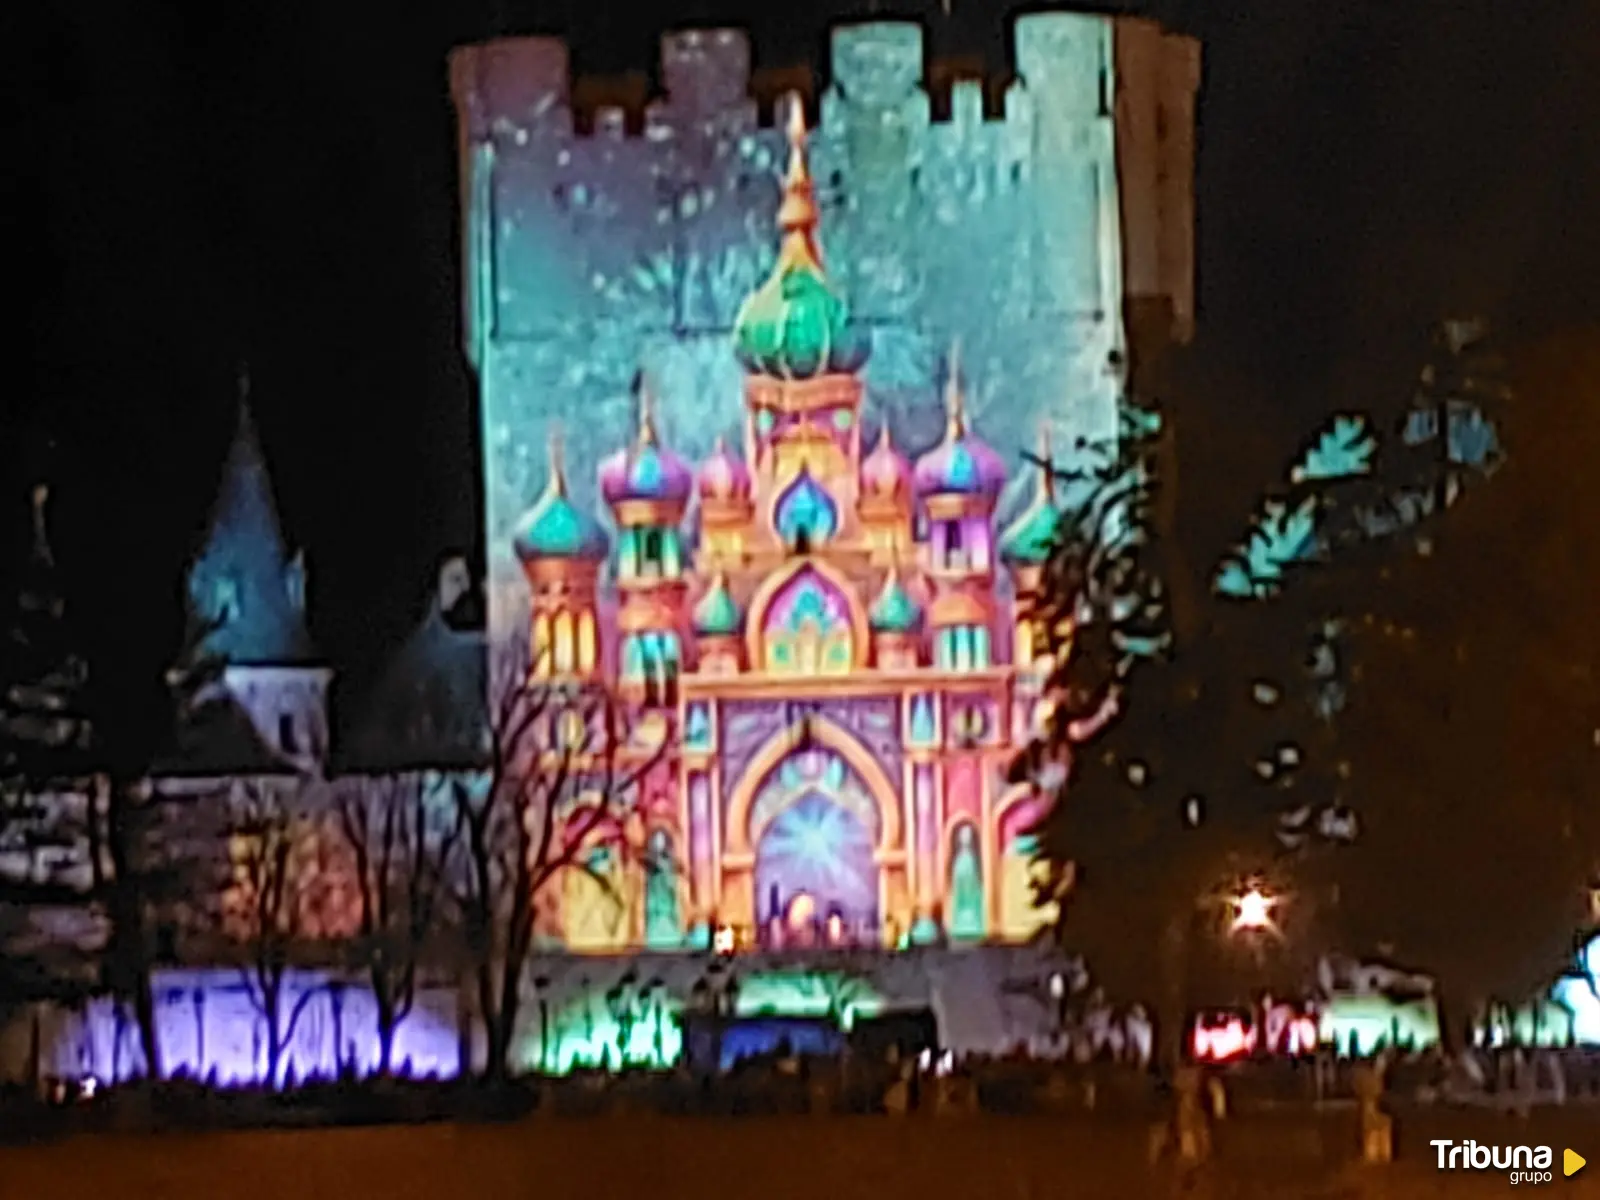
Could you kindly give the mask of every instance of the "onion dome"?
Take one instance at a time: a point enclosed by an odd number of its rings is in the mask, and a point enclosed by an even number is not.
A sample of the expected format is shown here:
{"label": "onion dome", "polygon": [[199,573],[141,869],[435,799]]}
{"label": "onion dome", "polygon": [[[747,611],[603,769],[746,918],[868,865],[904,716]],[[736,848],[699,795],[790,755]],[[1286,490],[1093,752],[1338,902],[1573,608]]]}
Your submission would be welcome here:
{"label": "onion dome", "polygon": [[750,472],[743,462],[728,449],[724,437],[718,436],[712,453],[702,464],[697,475],[697,488],[701,498],[722,502],[746,500],[752,487]]}
{"label": "onion dome", "polygon": [[782,236],[777,261],[767,281],[745,300],[734,325],[734,347],[741,364],[752,373],[790,380],[804,380],[827,374],[854,373],[869,357],[870,341],[866,331],[853,323],[848,305],[827,279],[816,235],[819,215],[805,150],[806,133],[803,112],[797,96],[791,100],[789,128],[790,158],[777,220]]}
{"label": "onion dome", "polygon": [[614,506],[632,501],[651,501],[672,504],[685,504],[693,487],[693,473],[685,461],[659,444],[653,418],[651,397],[647,389],[641,392],[639,429],[633,445],[612,455],[601,464],[599,475],[601,492],[607,503]]}
{"label": "onion dome", "polygon": [[719,572],[713,579],[710,586],[693,609],[692,623],[695,634],[704,637],[729,637],[737,635],[742,625],[742,613],[737,603],[729,592],[725,577]]}
{"label": "onion dome", "polygon": [[860,490],[862,496],[883,500],[900,499],[908,496],[911,490],[912,470],[909,460],[893,446],[889,426],[885,422],[875,447],[862,463],[860,470]]}
{"label": "onion dome", "polygon": [[1054,544],[1059,517],[1054,498],[1054,471],[1048,426],[1041,430],[1040,451],[1041,468],[1035,493],[1029,504],[1008,526],[999,539],[999,552],[1002,559],[1015,565],[1038,565],[1046,561]]}
{"label": "onion dome", "polygon": [[916,631],[920,624],[922,615],[921,608],[902,582],[896,569],[891,568],[879,593],[872,604],[869,614],[870,628],[876,633],[910,634]]}
{"label": "onion dome", "polygon": [[544,492],[536,503],[516,524],[513,534],[513,549],[523,562],[541,559],[565,558],[602,561],[608,553],[608,540],[599,523],[572,503],[568,495],[559,438],[552,433],[550,444],[550,472]]}
{"label": "onion dome", "polygon": [[1006,483],[1005,463],[994,450],[970,432],[967,426],[956,351],[952,350],[946,393],[948,419],[944,441],[917,461],[914,472],[915,485],[920,495],[981,495],[993,499]]}

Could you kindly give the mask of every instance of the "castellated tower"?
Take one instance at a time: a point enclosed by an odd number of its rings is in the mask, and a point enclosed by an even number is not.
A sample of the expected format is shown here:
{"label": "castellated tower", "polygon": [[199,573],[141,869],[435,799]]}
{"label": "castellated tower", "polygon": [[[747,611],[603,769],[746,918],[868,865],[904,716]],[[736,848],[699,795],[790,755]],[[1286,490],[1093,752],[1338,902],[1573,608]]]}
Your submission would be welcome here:
{"label": "castellated tower", "polygon": [[[1166,344],[1187,339],[1193,322],[1193,119],[1199,48],[1145,21],[1048,11],[1018,18],[1014,33],[1015,78],[998,117],[985,113],[980,81],[956,83],[948,122],[930,120],[921,27],[884,21],[836,28],[810,157],[831,275],[872,344],[862,375],[861,436],[870,449],[883,435],[913,458],[938,445],[947,427],[943,362],[952,343],[962,345],[963,419],[982,430],[1013,476],[993,515],[1008,523],[1029,501],[1018,469],[1044,421],[1059,452],[1112,435],[1128,362],[1136,372]],[[464,337],[482,389],[491,634],[527,628],[529,593],[516,559],[514,527],[545,488],[548,432],[563,414],[569,498],[583,512],[605,513],[596,467],[607,454],[634,441],[640,422],[632,381],[641,370],[653,388],[652,435],[693,463],[743,441],[743,376],[729,343],[740,304],[768,275],[778,248],[771,233],[786,157],[783,113],[765,124],[748,95],[751,47],[738,30],[687,30],[662,39],[663,97],[644,113],[642,131],[629,133],[622,112],[600,109],[586,133],[575,130],[567,49],[556,39],[523,38],[458,49],[450,62],[462,157]],[[713,511],[702,537],[726,540]]]}

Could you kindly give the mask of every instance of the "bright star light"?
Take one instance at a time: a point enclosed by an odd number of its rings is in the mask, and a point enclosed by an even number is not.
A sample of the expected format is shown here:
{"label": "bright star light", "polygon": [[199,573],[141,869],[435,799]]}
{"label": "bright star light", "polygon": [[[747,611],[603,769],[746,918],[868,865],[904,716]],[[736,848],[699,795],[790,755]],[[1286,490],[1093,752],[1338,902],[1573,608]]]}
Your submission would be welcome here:
{"label": "bright star light", "polygon": [[1276,903],[1275,898],[1268,896],[1258,888],[1253,888],[1233,899],[1234,914],[1232,932],[1268,929],[1273,927],[1272,911]]}

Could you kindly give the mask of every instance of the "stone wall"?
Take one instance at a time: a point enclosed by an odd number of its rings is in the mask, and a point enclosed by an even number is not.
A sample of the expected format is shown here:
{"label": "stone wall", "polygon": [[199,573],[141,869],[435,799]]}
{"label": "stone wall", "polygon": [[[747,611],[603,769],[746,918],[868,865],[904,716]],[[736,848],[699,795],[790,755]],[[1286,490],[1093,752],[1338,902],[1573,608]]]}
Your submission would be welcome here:
{"label": "stone wall", "polygon": [[[920,25],[885,21],[836,28],[811,159],[824,209],[822,239],[830,270],[874,338],[866,375],[868,428],[888,419],[901,445],[917,452],[935,443],[944,425],[939,393],[946,350],[959,337],[975,427],[1019,466],[1043,418],[1054,424],[1057,447],[1111,437],[1127,359],[1124,307],[1162,315],[1133,324],[1141,337],[1181,341],[1192,326],[1193,116],[1199,50],[1145,21],[1045,12],[1016,21],[1014,79],[998,115],[986,113],[981,80],[954,82],[948,121],[931,120]],[[450,66],[461,134],[465,343],[481,384],[492,623],[502,629],[520,602],[508,531],[542,486],[550,423],[561,419],[577,500],[595,504],[594,465],[631,435],[635,372],[651,376],[665,440],[695,458],[741,421],[740,373],[728,343],[735,312],[772,263],[784,134],[750,100],[750,42],[737,30],[671,33],[662,40],[663,98],[648,106],[636,131],[622,109],[600,107],[579,131],[565,45],[552,39],[516,39],[457,49]]]}

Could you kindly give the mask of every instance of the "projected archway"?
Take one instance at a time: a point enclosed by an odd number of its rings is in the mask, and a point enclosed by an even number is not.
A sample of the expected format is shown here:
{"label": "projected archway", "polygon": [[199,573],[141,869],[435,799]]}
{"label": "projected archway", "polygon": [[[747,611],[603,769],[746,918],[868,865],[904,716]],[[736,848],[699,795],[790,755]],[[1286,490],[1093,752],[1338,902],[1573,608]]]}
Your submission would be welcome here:
{"label": "projected archway", "polygon": [[855,737],[826,719],[816,719],[803,742],[791,730],[778,734],[759,751],[729,795],[722,862],[721,919],[754,929],[777,917],[788,918],[797,899],[801,916],[808,911],[824,923],[834,911],[846,919],[857,939],[880,927],[885,916],[901,921],[905,898],[905,867],[898,793],[879,764]]}
{"label": "projected archway", "polygon": [[865,784],[838,755],[824,750],[805,750],[786,758],[764,783],[752,806],[750,816],[751,841],[755,849],[755,895],[758,917],[764,924],[776,917],[793,926],[798,935],[806,923],[837,914],[852,930],[875,930],[879,920],[879,882],[875,852],[880,834],[877,806]]}

